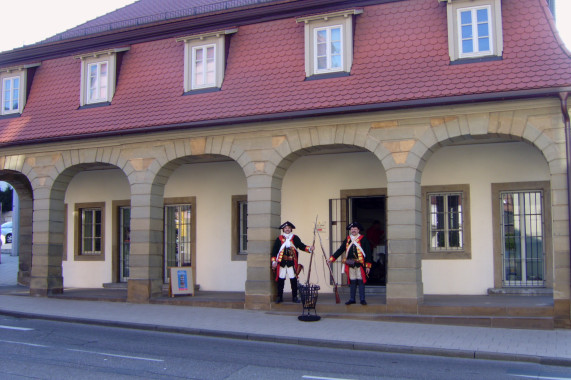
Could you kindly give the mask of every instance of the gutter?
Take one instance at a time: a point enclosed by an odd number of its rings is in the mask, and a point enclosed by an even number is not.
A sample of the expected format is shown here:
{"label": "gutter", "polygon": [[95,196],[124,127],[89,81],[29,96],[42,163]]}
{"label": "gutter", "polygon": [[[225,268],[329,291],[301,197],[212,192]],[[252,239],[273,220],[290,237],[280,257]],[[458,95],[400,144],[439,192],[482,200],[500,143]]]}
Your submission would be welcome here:
{"label": "gutter", "polygon": [[[567,178],[568,211],[568,221],[569,245],[571,248],[571,131],[570,118],[567,100],[570,92],[561,92],[559,95],[561,102],[561,108],[563,119],[565,132],[566,152]],[[570,251],[570,276],[571,274],[571,249]],[[571,287],[571,281],[570,284]]]}

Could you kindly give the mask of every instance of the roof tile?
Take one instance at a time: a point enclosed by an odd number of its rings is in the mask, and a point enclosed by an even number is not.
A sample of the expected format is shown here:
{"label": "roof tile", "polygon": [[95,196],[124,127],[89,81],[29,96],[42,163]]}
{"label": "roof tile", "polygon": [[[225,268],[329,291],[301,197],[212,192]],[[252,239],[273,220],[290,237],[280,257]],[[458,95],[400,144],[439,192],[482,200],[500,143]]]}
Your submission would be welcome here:
{"label": "roof tile", "polygon": [[[345,77],[306,81],[304,64],[304,27],[293,18],[244,26],[231,38],[224,81],[221,91],[183,96],[183,69],[184,45],[173,38],[136,44],[124,55],[115,95],[110,106],[79,110],[80,73],[81,61],[72,57],[64,57],[43,62],[36,72],[26,107],[20,118],[0,119],[0,139],[2,143],[112,131],[126,131],[149,126],[174,124],[285,112],[461,95],[555,87],[571,86],[571,59],[555,38],[550,21],[546,19],[542,3],[535,0],[502,0],[504,40],[503,60],[455,65],[449,64],[445,5],[432,0],[407,0],[365,7],[364,13],[356,17],[354,59],[351,76]],[[147,0],[141,0],[145,7],[160,4]]]}

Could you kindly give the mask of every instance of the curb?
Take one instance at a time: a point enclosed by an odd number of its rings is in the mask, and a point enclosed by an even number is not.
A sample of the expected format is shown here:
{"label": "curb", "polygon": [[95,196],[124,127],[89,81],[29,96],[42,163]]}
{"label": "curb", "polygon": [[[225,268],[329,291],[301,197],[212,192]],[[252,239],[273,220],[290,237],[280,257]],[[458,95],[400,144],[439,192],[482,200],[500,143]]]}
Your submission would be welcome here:
{"label": "curb", "polygon": [[199,329],[184,327],[172,327],[160,325],[114,321],[40,314],[5,310],[0,310],[0,315],[4,315],[19,318],[38,319],[54,321],[131,329],[184,334],[218,338],[235,339],[275,343],[342,349],[391,353],[447,357],[469,359],[525,362],[553,366],[560,366],[571,367],[571,358],[562,358],[508,353],[427,347],[351,342],[347,342],[323,339],[309,339],[290,337],[278,337],[271,335],[244,333],[229,331]]}

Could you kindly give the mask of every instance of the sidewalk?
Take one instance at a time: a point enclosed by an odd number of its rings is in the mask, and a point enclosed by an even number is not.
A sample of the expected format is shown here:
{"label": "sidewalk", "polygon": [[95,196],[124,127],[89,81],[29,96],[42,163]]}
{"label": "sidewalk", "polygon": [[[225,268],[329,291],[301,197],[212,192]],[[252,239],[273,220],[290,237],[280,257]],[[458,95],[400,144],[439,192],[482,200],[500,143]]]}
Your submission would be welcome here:
{"label": "sidewalk", "polygon": [[14,295],[0,295],[0,314],[26,318],[34,318],[150,330],[240,339],[337,348],[482,359],[520,361],[552,365],[571,366],[571,330],[527,330],[385,322],[324,317],[318,322],[300,322],[297,317],[302,313],[301,305],[299,313],[282,313],[236,309],[148,304],[135,304],[120,302],[86,301]]}

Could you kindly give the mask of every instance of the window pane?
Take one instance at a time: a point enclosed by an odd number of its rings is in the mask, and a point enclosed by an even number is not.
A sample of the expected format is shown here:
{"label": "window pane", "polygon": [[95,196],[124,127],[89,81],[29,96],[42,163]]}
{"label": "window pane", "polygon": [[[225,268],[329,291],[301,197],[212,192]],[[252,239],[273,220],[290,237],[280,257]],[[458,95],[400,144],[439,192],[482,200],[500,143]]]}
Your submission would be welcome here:
{"label": "window pane", "polygon": [[479,9],[476,11],[477,17],[476,15],[477,21],[478,23],[487,22],[488,20],[488,10],[486,9]]}
{"label": "window pane", "polygon": [[336,56],[332,56],[331,60],[332,60],[331,66],[333,67],[331,68],[340,68],[341,66],[341,56],[339,55],[334,55]]}
{"label": "window pane", "polygon": [[338,27],[336,28],[331,29],[331,40],[334,41],[340,41],[341,39],[341,28]]}
{"label": "window pane", "polygon": [[462,32],[462,39],[470,39],[473,37],[472,26],[470,25],[466,25],[468,26],[462,26],[461,30]]}
{"label": "window pane", "polygon": [[490,50],[489,38],[481,38],[477,41],[479,41],[479,51],[483,52],[487,51],[491,51]]}
{"label": "window pane", "polygon": [[472,21],[470,20],[472,19],[471,15],[471,11],[467,10],[469,11],[463,11],[460,13],[461,17],[461,21],[460,21],[462,25],[471,24]]}
{"label": "window pane", "polygon": [[326,57],[319,57],[317,61],[318,67],[319,70],[326,69],[327,67],[327,61]]}
{"label": "window pane", "polygon": [[462,52],[465,53],[471,53],[474,51],[473,46],[473,41],[471,40],[465,40],[463,41],[462,42]]}
{"label": "window pane", "polygon": [[478,34],[479,38],[486,37],[490,36],[489,35],[489,25],[486,23],[482,24],[478,24],[477,28],[478,30]]}

